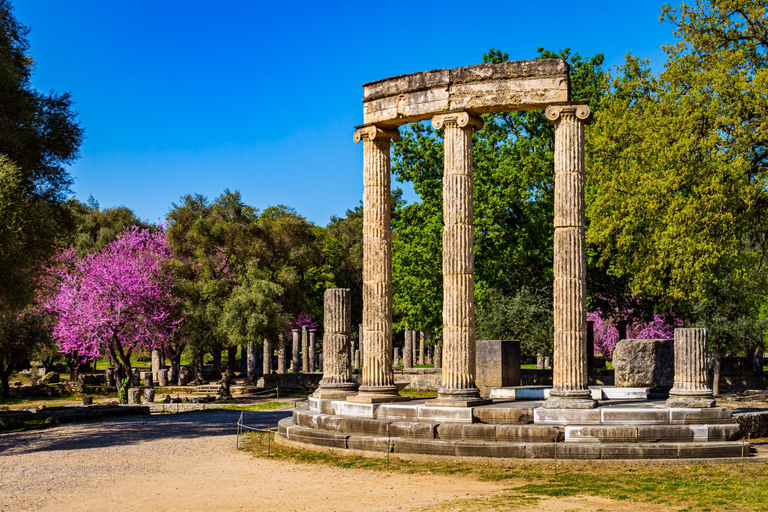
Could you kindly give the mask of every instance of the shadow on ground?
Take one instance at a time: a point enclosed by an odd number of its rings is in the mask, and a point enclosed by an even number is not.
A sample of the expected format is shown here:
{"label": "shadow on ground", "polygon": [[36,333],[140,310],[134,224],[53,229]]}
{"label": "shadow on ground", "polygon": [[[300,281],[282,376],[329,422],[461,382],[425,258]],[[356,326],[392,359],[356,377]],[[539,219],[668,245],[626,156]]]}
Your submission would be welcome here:
{"label": "shadow on ground", "polygon": [[[167,439],[186,439],[207,436],[235,435],[241,411],[230,411],[212,410],[185,413],[115,418],[89,422],[68,424],[53,428],[12,433],[0,434],[0,454],[19,454],[58,450],[91,449],[113,446],[135,444],[150,440]],[[281,410],[277,411],[244,411],[243,424],[255,428],[273,428],[281,419],[291,416],[292,410]]]}

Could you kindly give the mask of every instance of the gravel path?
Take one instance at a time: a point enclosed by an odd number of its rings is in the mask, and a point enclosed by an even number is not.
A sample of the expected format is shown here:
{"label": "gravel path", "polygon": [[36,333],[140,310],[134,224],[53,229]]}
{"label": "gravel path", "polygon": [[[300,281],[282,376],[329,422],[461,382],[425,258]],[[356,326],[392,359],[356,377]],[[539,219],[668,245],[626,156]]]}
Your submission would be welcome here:
{"label": "gravel path", "polygon": [[[49,429],[0,435],[0,510],[191,510],[410,510],[500,491],[500,484],[450,476],[400,475],[256,458],[235,450],[235,426],[239,413],[232,411],[212,411],[182,414],[119,418],[98,422],[66,425]],[[291,411],[245,412],[246,424],[260,427],[273,426]]]}

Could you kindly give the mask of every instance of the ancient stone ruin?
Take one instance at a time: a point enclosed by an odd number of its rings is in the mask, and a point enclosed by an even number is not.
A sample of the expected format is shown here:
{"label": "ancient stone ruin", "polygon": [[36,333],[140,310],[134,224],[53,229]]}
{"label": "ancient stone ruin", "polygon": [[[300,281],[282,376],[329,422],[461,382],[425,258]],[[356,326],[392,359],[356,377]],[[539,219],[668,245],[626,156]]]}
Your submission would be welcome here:
{"label": "ancient stone ruin", "polygon": [[[740,456],[749,446],[739,440],[741,433],[728,408],[716,407],[706,381],[706,330],[678,329],[675,334],[674,384],[667,403],[644,400],[616,405],[603,401],[602,391],[588,388],[584,170],[585,127],[592,117],[587,104],[569,101],[569,66],[561,59],[486,64],[403,75],[363,85],[364,124],[355,128],[354,141],[363,143],[364,209],[363,242],[363,324],[361,330],[362,380],[356,394],[352,377],[348,290],[327,290],[326,295],[324,355],[327,373],[308,405],[279,423],[278,443],[314,445],[375,453],[414,453],[424,455],[537,458],[687,458]],[[543,400],[530,402],[484,399],[478,387],[474,295],[472,131],[482,127],[481,113],[541,109],[555,129],[554,168],[555,177],[554,246],[554,352],[552,389],[541,389]],[[444,133],[443,221],[443,345],[435,350],[435,368],[442,367],[442,383],[436,399],[412,400],[399,394],[393,371],[392,268],[390,193],[390,145],[399,138],[398,126],[427,119]],[[511,383],[519,383],[519,374],[505,372],[505,364],[519,365],[519,352],[513,342],[483,342],[480,363]],[[424,345],[416,341],[416,331],[406,331],[403,357],[405,368],[424,361]],[[294,368],[297,364],[298,333],[294,331]],[[419,359],[413,356],[419,345]]]}

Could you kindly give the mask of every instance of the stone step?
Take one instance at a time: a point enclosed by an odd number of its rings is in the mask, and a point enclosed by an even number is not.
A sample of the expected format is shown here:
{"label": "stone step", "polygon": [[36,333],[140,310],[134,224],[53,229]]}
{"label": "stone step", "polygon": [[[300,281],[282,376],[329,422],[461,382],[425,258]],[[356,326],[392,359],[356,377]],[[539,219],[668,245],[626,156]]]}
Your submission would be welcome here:
{"label": "stone step", "polygon": [[659,459],[732,458],[751,455],[749,443],[738,441],[708,442],[668,442],[640,443],[618,442],[614,443],[596,442],[571,443],[567,442],[494,442],[415,438],[376,435],[364,435],[315,429],[296,425],[290,417],[278,423],[278,437],[296,443],[381,453],[409,454],[475,457],[541,459]]}

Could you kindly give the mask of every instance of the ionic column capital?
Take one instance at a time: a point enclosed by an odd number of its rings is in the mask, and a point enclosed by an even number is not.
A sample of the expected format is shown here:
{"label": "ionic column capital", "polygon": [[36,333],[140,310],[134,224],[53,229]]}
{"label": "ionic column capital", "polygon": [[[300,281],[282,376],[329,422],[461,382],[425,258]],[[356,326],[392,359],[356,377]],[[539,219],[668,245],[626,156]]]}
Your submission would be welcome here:
{"label": "ionic column capital", "polygon": [[358,143],[365,138],[370,140],[381,139],[390,139],[394,142],[400,141],[400,135],[398,129],[385,129],[372,125],[367,125],[356,128],[354,135],[354,142]]}
{"label": "ionic column capital", "polygon": [[592,119],[592,114],[588,104],[561,104],[559,105],[549,105],[545,111],[545,115],[550,122],[554,123],[565,116],[574,116],[578,119],[584,121],[585,124],[589,124]]}
{"label": "ionic column capital", "polygon": [[436,129],[441,129],[447,124],[455,124],[460,128],[469,127],[473,129],[478,130],[482,128],[484,123],[481,118],[473,116],[466,112],[449,112],[451,113],[437,114],[432,119],[432,126]]}

